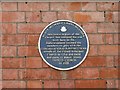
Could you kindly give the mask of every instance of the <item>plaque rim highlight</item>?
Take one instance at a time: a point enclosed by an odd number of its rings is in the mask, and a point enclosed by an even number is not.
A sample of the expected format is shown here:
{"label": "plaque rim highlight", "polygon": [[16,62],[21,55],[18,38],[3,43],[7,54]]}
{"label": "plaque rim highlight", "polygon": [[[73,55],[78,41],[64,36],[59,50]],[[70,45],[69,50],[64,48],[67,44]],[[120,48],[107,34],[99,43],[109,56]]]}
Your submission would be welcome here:
{"label": "plaque rim highlight", "polygon": [[[87,34],[81,26],[75,22],[70,20],[57,20],[55,21],[54,21],[50,23],[44,28],[40,34],[38,41],[38,47],[40,55],[42,59],[46,64],[55,69],[60,70],[69,70],[73,69],[77,67],[84,62],[88,54],[89,50],[89,40]],[[84,33],[86,37],[88,46],[87,45],[87,50],[85,55],[81,62],[80,62],[74,66],[69,68],[59,68],[54,66],[47,62],[47,59],[46,61],[41,52],[40,44],[41,38],[45,30],[51,25],[55,23],[60,22],[60,21],[64,21],[69,22],[74,24],[80,28],[81,28],[81,29]]]}

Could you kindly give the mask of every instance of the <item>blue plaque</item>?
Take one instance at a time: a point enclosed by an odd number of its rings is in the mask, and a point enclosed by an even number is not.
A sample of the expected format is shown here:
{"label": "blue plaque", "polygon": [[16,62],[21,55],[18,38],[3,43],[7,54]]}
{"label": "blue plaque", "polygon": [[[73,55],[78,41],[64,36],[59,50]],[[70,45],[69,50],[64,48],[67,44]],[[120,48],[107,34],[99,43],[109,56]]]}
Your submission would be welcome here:
{"label": "blue plaque", "polygon": [[42,58],[48,65],[56,69],[61,70],[69,70],[75,68],[81,64],[85,59],[88,53],[89,49],[89,43],[88,38],[86,33],[77,23],[67,20],[59,20],[51,23],[47,26],[44,29],[40,35],[38,43],[39,51]]}

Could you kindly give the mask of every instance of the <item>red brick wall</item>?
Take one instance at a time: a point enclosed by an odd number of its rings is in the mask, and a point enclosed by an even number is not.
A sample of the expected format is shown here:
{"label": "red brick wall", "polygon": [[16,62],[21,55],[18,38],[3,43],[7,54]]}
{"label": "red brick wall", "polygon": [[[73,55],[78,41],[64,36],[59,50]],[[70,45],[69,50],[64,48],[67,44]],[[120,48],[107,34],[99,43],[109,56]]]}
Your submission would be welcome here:
{"label": "red brick wall", "polygon": [[[8,3],[2,2],[1,5],[2,11],[0,12],[2,24],[0,22],[2,33],[2,41],[0,42],[2,45],[2,78],[3,88],[118,88],[118,67],[120,63],[118,63],[118,44],[120,44],[118,41],[118,2],[108,2],[110,3],[102,2],[93,2],[69,3],[71,2],[65,3],[66,2],[61,3],[55,2],[57,3],[39,3],[26,3]],[[90,43],[90,48],[89,53],[86,59],[80,66],[73,70],[67,71],[58,71],[52,68],[45,64],[39,54],[37,45],[39,36],[44,27],[53,21],[60,19],[66,19],[74,21],[81,25],[84,29],[88,35]]]}

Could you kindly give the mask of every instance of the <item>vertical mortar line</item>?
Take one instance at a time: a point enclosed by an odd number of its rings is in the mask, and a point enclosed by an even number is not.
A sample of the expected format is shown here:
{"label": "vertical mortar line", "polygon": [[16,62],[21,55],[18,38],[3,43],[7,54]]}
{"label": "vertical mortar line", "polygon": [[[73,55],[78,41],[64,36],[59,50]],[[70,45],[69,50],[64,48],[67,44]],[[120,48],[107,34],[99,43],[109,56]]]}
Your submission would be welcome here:
{"label": "vertical mortar line", "polygon": [[49,10],[47,11],[51,11],[51,7],[50,9],[51,5],[50,3],[52,2],[48,2],[49,6]]}

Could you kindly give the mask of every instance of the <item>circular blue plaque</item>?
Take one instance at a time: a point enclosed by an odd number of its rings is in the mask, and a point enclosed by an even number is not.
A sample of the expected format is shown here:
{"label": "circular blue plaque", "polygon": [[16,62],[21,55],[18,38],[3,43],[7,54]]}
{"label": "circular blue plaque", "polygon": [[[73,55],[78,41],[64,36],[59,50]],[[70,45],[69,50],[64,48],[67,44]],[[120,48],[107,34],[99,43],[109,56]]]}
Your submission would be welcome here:
{"label": "circular blue plaque", "polygon": [[89,47],[89,43],[88,38],[86,33],[77,23],[67,20],[59,20],[51,23],[47,26],[44,29],[40,35],[38,43],[39,51],[42,58],[48,65],[56,69],[61,70],[69,70],[75,68],[81,64],[85,59],[88,53]]}

